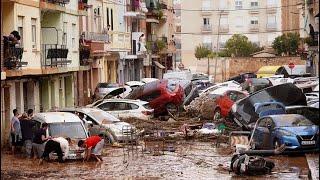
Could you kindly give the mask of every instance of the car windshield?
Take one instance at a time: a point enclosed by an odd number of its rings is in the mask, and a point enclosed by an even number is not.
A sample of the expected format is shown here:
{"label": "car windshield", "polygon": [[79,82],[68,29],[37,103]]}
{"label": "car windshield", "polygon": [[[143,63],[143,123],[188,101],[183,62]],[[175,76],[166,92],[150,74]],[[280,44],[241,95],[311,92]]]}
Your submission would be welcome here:
{"label": "car windshield", "polygon": [[102,111],[96,111],[88,113],[88,115],[92,116],[99,124],[109,124],[118,122],[121,121],[112,115],[106,112],[101,110]]}
{"label": "car windshield", "polygon": [[278,127],[289,127],[306,126],[311,126],[315,124],[313,123],[309,120],[302,116],[285,116],[278,119],[278,121],[276,123]]}
{"label": "car windshield", "polygon": [[49,126],[49,132],[50,136],[55,137],[68,137],[72,139],[85,139],[86,137],[86,133],[84,128],[81,123],[82,122],[66,122],[62,123],[50,123]]}

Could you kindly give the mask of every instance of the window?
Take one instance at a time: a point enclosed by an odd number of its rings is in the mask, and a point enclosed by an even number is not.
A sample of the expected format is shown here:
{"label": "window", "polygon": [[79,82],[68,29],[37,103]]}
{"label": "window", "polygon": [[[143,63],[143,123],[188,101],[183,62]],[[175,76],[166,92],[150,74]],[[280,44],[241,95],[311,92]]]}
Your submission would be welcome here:
{"label": "window", "polygon": [[203,0],[202,3],[202,10],[210,10],[211,8],[210,0]]}
{"label": "window", "polygon": [[254,8],[258,7],[258,2],[256,1],[252,2],[251,3],[251,7]]}
{"label": "window", "polygon": [[252,17],[250,23],[252,25],[257,25],[258,23],[258,17]]}
{"label": "window", "polygon": [[67,22],[64,22],[63,25],[63,34],[62,41],[64,42],[61,42],[65,45],[67,45]]}
{"label": "window", "polygon": [[203,25],[205,26],[209,26],[210,24],[210,18],[203,18]]}
{"label": "window", "polygon": [[276,2],[276,0],[267,0],[267,5],[268,7],[273,6],[275,6]]}
{"label": "window", "polygon": [[235,9],[242,9],[242,0],[235,0]]}
{"label": "window", "polygon": [[222,10],[227,8],[226,0],[220,0],[219,3],[219,9],[223,9]]}
{"label": "window", "polygon": [[268,16],[267,19],[267,27],[270,28],[276,28],[276,16]]}
{"label": "window", "polygon": [[130,109],[134,110],[132,109],[138,109],[139,107],[139,106],[135,104],[129,103],[130,107]]}
{"label": "window", "polygon": [[36,49],[36,33],[37,35],[36,31],[36,27],[37,19],[33,18],[31,19],[31,23],[32,29],[31,27],[32,35],[32,49]]}
{"label": "window", "polygon": [[18,16],[18,31],[21,38],[20,40],[20,44],[23,46],[24,41],[23,40],[23,35],[24,35],[23,31],[24,23],[24,17],[22,16]]}
{"label": "window", "polygon": [[116,103],[114,102],[109,102],[101,104],[97,107],[105,111],[113,111],[118,110],[114,107],[116,107]]}
{"label": "window", "polygon": [[113,32],[113,9],[112,8],[110,12],[111,14],[110,18],[111,16],[111,29]]}
{"label": "window", "polygon": [[49,123],[49,135],[54,137],[58,137],[60,136],[65,137],[69,137],[73,139],[85,139],[86,137],[85,129],[84,128],[80,122],[66,122],[62,123]]}
{"label": "window", "polygon": [[239,16],[240,17],[236,17],[235,20],[235,26],[238,27],[242,27],[243,25],[243,18]]}
{"label": "window", "polygon": [[220,20],[220,25],[224,26],[222,25],[228,25],[228,17],[221,17]]}
{"label": "window", "polygon": [[205,35],[207,36],[203,36],[203,45],[208,48],[211,49],[212,49],[212,37],[209,35]]}
{"label": "window", "polygon": [[72,24],[72,48],[75,49],[76,47],[75,43],[77,42],[75,42],[76,32],[76,24]]}

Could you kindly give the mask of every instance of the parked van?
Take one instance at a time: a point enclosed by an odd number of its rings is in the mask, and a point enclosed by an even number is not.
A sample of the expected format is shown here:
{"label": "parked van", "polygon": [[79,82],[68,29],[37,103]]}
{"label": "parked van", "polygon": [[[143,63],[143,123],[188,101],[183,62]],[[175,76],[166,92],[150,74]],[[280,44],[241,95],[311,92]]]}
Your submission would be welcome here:
{"label": "parked van", "polygon": [[[39,113],[35,114],[33,120],[36,121],[36,130],[40,128],[42,123],[46,123],[48,124],[48,128],[46,134],[47,136],[56,137],[68,137],[72,140],[72,144],[70,146],[69,154],[66,159],[82,159],[84,155],[84,150],[78,148],[77,144],[79,140],[83,140],[87,138],[88,138],[88,133],[84,125],[80,119],[79,117],[74,114],[66,112],[47,112],[45,113]],[[53,154],[54,158],[55,154]]]}

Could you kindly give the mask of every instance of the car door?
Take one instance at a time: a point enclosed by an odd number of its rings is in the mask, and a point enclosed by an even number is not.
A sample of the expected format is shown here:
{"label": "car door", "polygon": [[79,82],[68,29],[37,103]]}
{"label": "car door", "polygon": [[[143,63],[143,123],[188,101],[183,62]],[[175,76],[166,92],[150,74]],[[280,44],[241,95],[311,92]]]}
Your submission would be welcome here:
{"label": "car door", "polygon": [[138,117],[137,114],[138,116],[137,112],[139,111],[133,109],[132,107],[132,103],[124,102],[119,102],[116,104],[116,108],[120,110],[118,111],[122,111],[120,112],[119,113],[119,117],[122,118],[127,118]]}
{"label": "car door", "polygon": [[[254,138],[257,150],[258,149],[271,149],[272,147],[270,143],[271,141],[271,134],[270,134],[274,126],[275,125],[272,125],[273,122],[271,118],[267,117],[262,119],[261,119],[254,133]],[[268,128],[269,127],[271,128]]]}

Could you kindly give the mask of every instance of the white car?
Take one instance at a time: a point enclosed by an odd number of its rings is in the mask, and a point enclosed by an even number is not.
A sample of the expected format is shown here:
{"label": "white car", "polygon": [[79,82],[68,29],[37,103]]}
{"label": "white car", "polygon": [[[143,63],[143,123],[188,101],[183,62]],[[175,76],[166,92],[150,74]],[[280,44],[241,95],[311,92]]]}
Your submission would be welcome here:
{"label": "white car", "polygon": [[141,82],[145,83],[154,82],[152,81],[157,81],[160,79],[154,78],[144,78],[140,80],[142,81]]}
{"label": "white car", "polygon": [[122,86],[111,90],[107,93],[106,94],[102,99],[120,98],[124,98],[129,95],[132,90],[130,87],[131,86]]}
{"label": "white car", "polygon": [[[90,135],[95,135],[104,134],[110,143],[118,142],[119,143],[126,141],[128,138],[132,138],[130,134],[128,132],[132,130],[132,132],[136,130],[134,126],[133,126],[128,123],[120,121],[119,119],[107,112],[100,109],[96,108],[78,107],[80,108],[68,108],[60,109],[59,111],[67,112],[76,113],[83,116],[83,120],[87,125],[88,123],[88,130],[90,133]],[[138,137],[134,137],[135,140]]]}
{"label": "white car", "polygon": [[236,89],[240,91],[242,90],[242,88],[238,82],[234,81],[226,81],[228,82],[220,83],[219,83],[208,88],[204,90],[200,93],[200,96],[206,93],[211,92],[221,87],[228,87],[234,89]]}
{"label": "white car", "polygon": [[134,118],[144,120],[150,120],[153,116],[153,114],[154,110],[150,108],[148,102],[139,100],[125,99],[103,99],[105,100],[100,100],[90,105],[87,105],[87,107],[95,107],[103,110],[110,113],[111,114],[120,119],[125,119]]}
{"label": "white car", "polygon": [[129,81],[125,83],[127,86],[131,86],[129,87],[133,89],[139,87],[145,84],[144,82],[138,81]]}
{"label": "white car", "polygon": [[319,99],[319,92],[311,92],[309,93],[305,93],[306,99],[308,101],[315,99]]}
{"label": "white car", "polygon": [[[69,137],[72,141],[73,142],[70,146],[69,154],[66,159],[82,159],[84,155],[84,150],[78,148],[77,144],[79,140],[84,140],[88,137],[88,133],[84,125],[80,119],[79,117],[74,114],[66,112],[47,112],[45,113],[38,113],[34,115],[33,119],[36,123],[36,130],[40,128],[42,123],[46,123],[49,125],[46,134],[48,135],[46,136],[59,137]],[[56,154],[52,154],[51,158],[57,158]]]}

